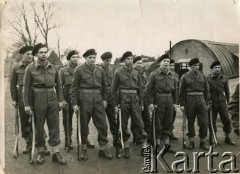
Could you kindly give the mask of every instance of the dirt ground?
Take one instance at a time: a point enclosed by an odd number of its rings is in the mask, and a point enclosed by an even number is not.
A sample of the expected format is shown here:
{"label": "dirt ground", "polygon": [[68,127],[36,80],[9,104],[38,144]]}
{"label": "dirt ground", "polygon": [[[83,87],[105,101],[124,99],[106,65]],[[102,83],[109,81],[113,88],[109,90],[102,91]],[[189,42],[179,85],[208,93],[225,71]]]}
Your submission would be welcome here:
{"label": "dirt ground", "polygon": [[[88,149],[89,161],[77,161],[77,143],[74,134],[74,149],[67,154],[64,150],[64,137],[62,123],[62,116],[60,112],[61,127],[60,128],[61,132],[62,148],[61,152],[67,161],[67,166],[61,166],[51,162],[51,156],[46,156],[45,160],[45,164],[41,165],[36,164],[30,165],[28,162],[28,155],[25,155],[21,152],[25,144],[22,138],[20,138],[19,146],[20,154],[17,159],[13,159],[13,149],[15,136],[14,135],[14,109],[11,105],[11,102],[9,90],[9,84],[8,79],[5,79],[5,153],[6,157],[5,174],[72,174],[76,173],[87,174],[108,174],[112,173],[117,174],[134,174],[143,173],[142,170],[143,158],[140,154],[140,147],[130,144],[131,155],[130,159],[114,159],[110,161],[104,160],[98,158],[98,151],[97,134],[96,130],[91,121],[90,126],[90,134],[89,139],[96,145],[96,149]],[[224,143],[224,134],[220,120],[218,122],[218,130],[217,135],[220,145],[215,147],[214,146],[214,151],[219,153],[219,157],[214,158],[214,168],[218,169],[218,172],[221,173],[218,166],[221,161],[229,159],[229,157],[222,157],[223,152],[231,152],[236,155],[240,152],[240,138],[233,133],[231,135],[232,139],[238,144],[234,147]],[[197,137],[195,137],[195,143],[197,146],[193,151],[182,149],[182,114],[178,109],[174,132],[179,139],[178,141],[171,142],[173,147],[177,151],[185,152],[189,155],[190,167],[193,167],[193,152],[197,152],[201,150],[198,148],[199,141]],[[209,173],[207,165],[207,158],[200,158],[200,168],[199,166],[200,173]],[[173,154],[165,154],[164,159],[170,164],[175,161],[180,159]],[[109,132],[108,136],[109,140],[108,148],[109,147],[111,152],[115,155],[115,149],[112,145],[112,136]],[[239,79],[237,79],[230,80],[231,94],[233,91]],[[158,173],[167,173],[159,164],[158,167]],[[240,156],[238,154],[236,168],[240,168]],[[76,120],[74,117],[74,132],[76,132]],[[196,132],[198,131],[197,124],[196,126]],[[228,164],[225,168],[229,168]],[[37,152],[34,156],[37,157]]]}

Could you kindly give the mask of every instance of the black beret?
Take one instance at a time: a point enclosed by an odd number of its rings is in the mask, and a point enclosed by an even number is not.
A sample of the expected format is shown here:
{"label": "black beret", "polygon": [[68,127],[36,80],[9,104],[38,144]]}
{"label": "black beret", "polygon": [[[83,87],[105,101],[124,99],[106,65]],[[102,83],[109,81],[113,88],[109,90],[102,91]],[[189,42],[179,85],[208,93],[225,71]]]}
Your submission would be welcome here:
{"label": "black beret", "polygon": [[175,60],[174,59],[170,59],[170,64],[174,63],[175,65]]}
{"label": "black beret", "polygon": [[158,63],[165,59],[170,59],[170,56],[167,54],[163,54],[162,56],[157,59],[157,63]]}
{"label": "black beret", "polygon": [[85,58],[91,55],[96,55],[97,54],[95,50],[96,49],[89,49],[83,54],[83,58],[84,56]]}
{"label": "black beret", "polygon": [[141,56],[137,56],[133,59],[133,63],[138,62],[136,61],[142,60],[142,57]]}
{"label": "black beret", "polygon": [[46,47],[47,49],[47,46],[41,43],[37,43],[39,44],[36,44],[33,48],[32,54],[33,56],[38,53],[38,52],[41,48]]}
{"label": "black beret", "polygon": [[33,46],[24,46],[20,48],[19,53],[20,54],[24,54],[28,51],[32,51],[33,50]]}
{"label": "black beret", "polygon": [[188,65],[191,66],[195,64],[200,63],[199,59],[198,58],[194,58],[189,61]]}
{"label": "black beret", "polygon": [[221,65],[221,62],[217,61],[215,61],[211,64],[210,68],[213,69],[215,67],[213,66]]}
{"label": "black beret", "polygon": [[125,59],[126,58],[132,56],[133,58],[133,56],[132,52],[128,51],[126,51],[122,56],[120,60],[123,62]]}
{"label": "black beret", "polygon": [[102,54],[101,57],[102,60],[111,59],[112,57],[112,53],[110,52],[106,52]]}
{"label": "black beret", "polygon": [[67,56],[67,60],[70,60],[71,56],[76,55],[74,54],[78,54],[78,51],[77,50],[73,50],[69,52]]}

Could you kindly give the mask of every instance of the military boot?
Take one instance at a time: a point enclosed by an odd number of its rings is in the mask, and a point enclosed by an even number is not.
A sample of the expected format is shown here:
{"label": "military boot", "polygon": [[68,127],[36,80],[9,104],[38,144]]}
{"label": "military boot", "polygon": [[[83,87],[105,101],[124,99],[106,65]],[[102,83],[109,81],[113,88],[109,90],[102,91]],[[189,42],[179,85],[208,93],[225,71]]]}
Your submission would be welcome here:
{"label": "military boot", "polygon": [[66,162],[60,154],[61,153],[57,152],[53,154],[52,157],[52,161],[59,164],[60,165],[66,165]]}
{"label": "military boot", "polygon": [[23,150],[23,154],[28,154],[29,153],[31,149],[32,143],[31,139],[26,139],[26,146]]}
{"label": "military boot", "polygon": [[44,152],[39,152],[37,159],[37,163],[40,164],[44,164],[45,160],[45,159],[44,155],[45,157]]}
{"label": "military boot", "polygon": [[106,150],[99,150],[98,156],[101,158],[108,159],[108,160],[112,160],[113,159],[113,155],[111,154],[105,149]]}
{"label": "military boot", "polygon": [[226,136],[225,139],[225,143],[230,145],[235,146],[236,145],[234,141],[232,141],[232,139],[228,136]]}
{"label": "military boot", "polygon": [[130,152],[129,147],[125,148],[124,147],[123,153],[123,157],[127,159],[131,158],[130,157]]}

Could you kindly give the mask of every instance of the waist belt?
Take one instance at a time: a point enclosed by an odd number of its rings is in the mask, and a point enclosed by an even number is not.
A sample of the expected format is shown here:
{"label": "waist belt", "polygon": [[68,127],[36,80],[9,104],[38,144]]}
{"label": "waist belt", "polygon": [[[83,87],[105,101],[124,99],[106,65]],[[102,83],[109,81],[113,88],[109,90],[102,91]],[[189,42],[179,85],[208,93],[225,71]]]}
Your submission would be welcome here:
{"label": "waist belt", "polygon": [[223,92],[210,92],[211,95],[216,95],[223,94]]}
{"label": "waist belt", "polygon": [[36,92],[50,92],[55,91],[54,87],[50,87],[52,88],[33,88],[33,91]]}
{"label": "waist belt", "polygon": [[157,96],[172,96],[172,94],[170,93],[156,93]]}
{"label": "waist belt", "polygon": [[122,92],[120,93],[132,93],[137,94],[137,90],[123,89],[119,90]]}
{"label": "waist belt", "polygon": [[101,92],[100,89],[80,89],[81,92],[88,93],[100,93]]}
{"label": "waist belt", "polygon": [[203,94],[203,92],[187,92],[187,95],[200,96],[204,95]]}

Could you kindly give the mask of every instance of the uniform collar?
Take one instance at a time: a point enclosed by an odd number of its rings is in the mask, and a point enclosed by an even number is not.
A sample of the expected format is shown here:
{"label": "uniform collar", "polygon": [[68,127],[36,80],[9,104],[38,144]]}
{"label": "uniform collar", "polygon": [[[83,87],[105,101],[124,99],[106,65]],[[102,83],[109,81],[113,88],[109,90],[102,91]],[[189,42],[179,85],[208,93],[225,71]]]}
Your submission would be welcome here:
{"label": "uniform collar", "polygon": [[25,67],[28,65],[27,62],[25,62],[21,61],[20,63],[20,67],[24,66]]}
{"label": "uniform collar", "polygon": [[214,75],[216,74],[211,73],[211,77],[212,79],[217,78],[219,79],[222,78],[222,74],[220,72],[219,76]]}
{"label": "uniform collar", "polygon": [[124,65],[123,68],[124,71],[128,73],[130,72],[128,71],[132,72],[133,67],[132,66],[129,68]]}
{"label": "uniform collar", "polygon": [[161,75],[161,73],[166,74],[171,74],[172,72],[168,69],[164,70],[164,69],[159,67],[157,70]]}
{"label": "uniform collar", "polygon": [[[39,66],[42,67],[44,66],[42,65],[41,65],[37,60],[35,66],[36,70]],[[47,63],[46,68],[50,67],[48,66],[52,67],[52,65],[48,60]]]}
{"label": "uniform collar", "polygon": [[72,65],[70,62],[68,62],[67,69],[69,72],[73,74],[75,69],[77,66]]}

